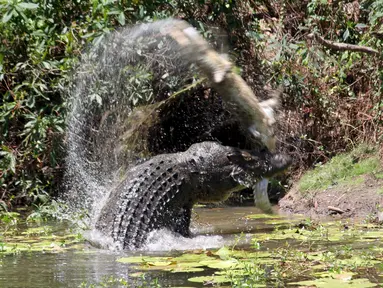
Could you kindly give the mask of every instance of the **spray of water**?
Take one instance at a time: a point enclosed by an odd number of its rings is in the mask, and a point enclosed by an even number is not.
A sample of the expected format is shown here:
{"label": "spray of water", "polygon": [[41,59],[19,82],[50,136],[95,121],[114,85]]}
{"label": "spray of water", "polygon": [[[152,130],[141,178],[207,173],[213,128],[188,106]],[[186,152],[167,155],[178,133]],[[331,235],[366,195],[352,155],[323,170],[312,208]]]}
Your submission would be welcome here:
{"label": "spray of water", "polygon": [[193,79],[193,71],[185,58],[180,56],[180,48],[166,33],[169,26],[173,25],[174,20],[165,20],[152,23],[139,25],[122,29],[113,33],[105,38],[83,55],[82,60],[74,74],[69,109],[67,142],[68,150],[68,156],[66,162],[66,191],[63,198],[73,211],[85,210],[89,213],[92,225],[109,192],[121,179],[124,169],[134,164],[139,157],[139,153],[126,150],[123,136],[131,123],[127,123],[128,118],[135,106],[150,104],[166,98],[183,87]]}

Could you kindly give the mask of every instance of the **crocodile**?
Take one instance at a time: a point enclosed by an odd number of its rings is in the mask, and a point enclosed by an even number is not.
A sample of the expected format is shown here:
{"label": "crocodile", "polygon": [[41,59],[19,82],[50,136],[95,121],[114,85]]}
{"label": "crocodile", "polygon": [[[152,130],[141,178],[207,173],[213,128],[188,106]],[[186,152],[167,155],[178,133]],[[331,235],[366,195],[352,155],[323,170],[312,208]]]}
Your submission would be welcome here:
{"label": "crocodile", "polygon": [[264,177],[269,177],[286,169],[290,164],[290,157],[278,153],[274,154],[262,148],[257,151],[249,151],[222,145],[215,142],[202,142],[191,145],[189,149],[184,152],[158,155],[130,169],[119,184],[111,191],[106,202],[101,211],[96,224],[96,228],[107,236],[112,238],[118,249],[134,250],[143,246],[150,231],[162,228],[166,228],[185,237],[191,237],[190,224],[192,207],[196,203],[211,203],[224,201],[234,192],[253,185],[256,181]]}

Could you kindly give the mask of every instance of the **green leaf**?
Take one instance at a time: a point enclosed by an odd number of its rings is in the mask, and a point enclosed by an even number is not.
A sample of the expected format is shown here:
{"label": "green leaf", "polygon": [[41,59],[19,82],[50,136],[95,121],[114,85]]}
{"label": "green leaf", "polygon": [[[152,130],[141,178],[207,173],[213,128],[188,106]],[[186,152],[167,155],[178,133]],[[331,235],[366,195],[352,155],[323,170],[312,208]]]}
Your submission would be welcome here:
{"label": "green leaf", "polygon": [[25,9],[35,9],[39,7],[39,5],[34,3],[32,3],[22,2],[17,5],[17,6]]}
{"label": "green leaf", "polygon": [[349,29],[345,29],[347,30],[343,33],[343,40],[345,41],[349,38],[350,34],[350,33]]}
{"label": "green leaf", "polygon": [[2,19],[2,23],[6,23],[7,22],[12,18],[13,12],[14,11],[9,11],[5,14],[4,15]]}
{"label": "green leaf", "polygon": [[0,155],[4,157],[5,159],[5,163],[7,163],[6,169],[10,169],[12,173],[15,173],[16,167],[16,158],[11,149],[8,147],[4,145],[1,147],[2,151],[0,151]]}
{"label": "green leaf", "polygon": [[3,211],[7,212],[8,210],[8,208],[5,202],[1,200],[0,201],[0,212],[5,212]]}
{"label": "green leaf", "polygon": [[125,25],[125,16],[123,12],[121,12],[118,16],[117,18],[118,22],[122,25]]}
{"label": "green leaf", "polygon": [[49,62],[43,61],[42,64],[44,67],[44,68],[50,70],[48,69],[52,69],[52,68]]}
{"label": "green leaf", "polygon": [[57,132],[64,133],[64,132],[63,128],[59,126],[55,126],[55,129]]}
{"label": "green leaf", "polygon": [[358,29],[363,29],[368,28],[368,25],[361,23],[359,23],[354,27]]}

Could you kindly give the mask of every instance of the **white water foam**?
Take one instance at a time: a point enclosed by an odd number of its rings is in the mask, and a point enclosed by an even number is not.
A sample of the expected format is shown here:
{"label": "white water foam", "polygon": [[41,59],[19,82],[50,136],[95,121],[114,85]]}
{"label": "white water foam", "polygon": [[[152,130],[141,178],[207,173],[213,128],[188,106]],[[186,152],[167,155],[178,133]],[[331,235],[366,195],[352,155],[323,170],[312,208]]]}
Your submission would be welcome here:
{"label": "white water foam", "polygon": [[[232,245],[236,241],[232,239],[226,239],[220,235],[197,235],[191,238],[184,237],[169,230],[164,228],[159,230],[154,230],[150,232],[144,245],[135,251],[150,252],[157,252],[180,251],[202,249],[204,250],[218,248],[227,245]],[[111,237],[107,237],[100,232],[93,229],[83,233],[83,235],[93,246],[114,251],[121,251],[121,245],[116,244]]]}
{"label": "white water foam", "polygon": [[161,229],[159,230],[155,230],[149,233],[149,235],[145,245],[138,251],[170,251],[175,250],[180,251],[184,250],[207,249],[211,249],[221,247],[227,243],[222,236],[218,235],[198,235],[194,237],[190,238],[186,238],[176,234],[166,229]]}

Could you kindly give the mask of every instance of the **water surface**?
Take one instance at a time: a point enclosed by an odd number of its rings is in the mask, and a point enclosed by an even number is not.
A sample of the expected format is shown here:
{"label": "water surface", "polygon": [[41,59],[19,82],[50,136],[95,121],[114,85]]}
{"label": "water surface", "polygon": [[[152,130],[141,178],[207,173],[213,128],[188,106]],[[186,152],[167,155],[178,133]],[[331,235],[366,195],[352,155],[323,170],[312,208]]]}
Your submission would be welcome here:
{"label": "water surface", "polygon": [[[21,226],[17,233],[11,236],[5,233],[3,241],[7,239],[12,239],[12,243],[19,241],[29,242],[32,248],[13,253],[4,253],[0,258],[0,287],[53,287],[119,287],[124,285],[112,281],[105,284],[111,276],[115,279],[124,279],[130,283],[128,287],[154,287],[152,281],[158,282],[161,287],[207,287],[202,283],[198,283],[187,281],[192,277],[213,275],[217,270],[206,264],[200,271],[174,273],[174,263],[160,263],[165,260],[153,260],[153,264],[149,263],[152,256],[176,257],[193,250],[194,255],[221,258],[228,262],[226,258],[210,255],[208,251],[215,251],[224,246],[231,247],[235,246],[238,251],[244,249],[250,253],[255,249],[254,243],[258,240],[262,243],[258,253],[282,253],[288,244],[289,250],[298,248],[315,256],[312,251],[330,250],[341,245],[351,245],[352,241],[342,235],[342,240],[326,238],[324,232],[318,230],[318,235],[312,236],[312,243],[308,246],[303,244],[305,236],[303,232],[287,237],[288,233],[275,234],[275,230],[283,231],[285,227],[294,227],[303,218],[275,218],[260,214],[255,207],[228,207],[226,208],[196,208],[195,212],[192,231],[197,235],[191,239],[175,236],[168,232],[162,231],[153,233],[149,245],[139,251],[133,252],[112,251],[96,248],[85,241],[79,243],[68,225],[61,223],[48,224],[45,232],[34,230],[30,226]],[[365,249],[371,247],[383,247],[377,234],[372,234],[366,241],[354,243],[357,249]],[[140,256],[149,259],[145,266],[134,263],[123,263],[122,259],[135,259],[129,256]],[[43,251],[37,249],[38,242],[45,238],[52,243]],[[383,280],[378,275],[380,270],[376,270],[375,282]],[[139,271],[145,272],[145,280],[142,276],[136,277]],[[105,286],[90,286],[102,282]],[[168,265],[170,271],[165,271],[164,266]],[[275,260],[278,256],[273,256],[267,259]],[[244,217],[248,215],[253,215],[254,219]],[[309,279],[309,277],[303,277],[296,280]],[[73,235],[67,238],[60,238],[66,235]],[[356,286],[360,287],[375,287],[373,286]],[[298,224],[295,229],[301,229]]]}

